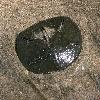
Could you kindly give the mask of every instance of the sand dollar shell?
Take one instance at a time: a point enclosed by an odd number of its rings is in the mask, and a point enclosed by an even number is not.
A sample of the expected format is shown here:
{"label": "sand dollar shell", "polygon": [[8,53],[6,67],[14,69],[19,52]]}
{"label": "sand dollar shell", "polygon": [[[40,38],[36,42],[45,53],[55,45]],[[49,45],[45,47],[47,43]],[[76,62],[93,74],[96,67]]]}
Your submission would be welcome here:
{"label": "sand dollar shell", "polygon": [[77,25],[68,17],[63,16],[59,16],[57,17],[56,17],[41,21],[38,23],[37,23],[23,31],[19,33],[19,34],[16,39],[16,44],[15,46],[18,57],[22,63],[28,70],[38,74],[42,73],[46,73],[61,70],[66,68],[78,57],[82,47],[81,45],[82,45],[81,33]]}

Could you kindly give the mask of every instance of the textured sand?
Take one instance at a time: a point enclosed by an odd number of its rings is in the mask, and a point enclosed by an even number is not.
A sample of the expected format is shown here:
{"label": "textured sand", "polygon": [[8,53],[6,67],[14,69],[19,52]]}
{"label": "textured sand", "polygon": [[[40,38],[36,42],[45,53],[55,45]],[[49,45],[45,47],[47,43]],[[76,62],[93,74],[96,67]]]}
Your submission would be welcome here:
{"label": "textured sand", "polygon": [[[0,0],[0,100],[100,100],[100,0]],[[27,71],[21,63],[16,54],[15,49],[15,41],[17,34],[33,24],[45,19],[57,16],[61,16],[59,15],[70,17],[79,27],[81,31],[82,37],[82,44],[83,48],[79,57],[74,63],[65,70],[59,72],[55,72],[50,74],[44,74],[46,75],[40,74],[40,75],[32,73]]]}

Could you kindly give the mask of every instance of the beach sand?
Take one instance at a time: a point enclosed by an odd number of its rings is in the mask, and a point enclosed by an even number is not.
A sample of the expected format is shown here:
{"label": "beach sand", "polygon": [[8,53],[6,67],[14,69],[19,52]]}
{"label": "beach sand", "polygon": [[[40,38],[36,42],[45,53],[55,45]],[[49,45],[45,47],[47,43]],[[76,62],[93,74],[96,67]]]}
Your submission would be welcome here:
{"label": "beach sand", "polygon": [[[100,100],[100,0],[0,0],[0,100]],[[15,51],[15,40],[17,35],[22,31],[34,24],[42,20],[43,20],[54,17],[56,16],[67,16],[69,17],[77,24],[81,31],[82,39],[82,47],[83,47],[80,54],[78,58],[74,63],[64,70],[58,72],[54,72],[50,74],[35,74],[31,72],[27,71],[20,61]]]}

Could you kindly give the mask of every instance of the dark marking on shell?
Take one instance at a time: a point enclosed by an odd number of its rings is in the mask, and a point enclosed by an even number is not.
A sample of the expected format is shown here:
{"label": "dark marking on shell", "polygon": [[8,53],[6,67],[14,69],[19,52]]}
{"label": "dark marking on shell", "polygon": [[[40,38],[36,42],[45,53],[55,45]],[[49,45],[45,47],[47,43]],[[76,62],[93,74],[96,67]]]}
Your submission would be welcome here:
{"label": "dark marking on shell", "polygon": [[60,16],[56,17],[41,21],[39,23],[35,24],[23,31],[19,33],[19,34],[16,39],[16,42],[15,47],[18,57],[27,70],[32,71],[32,72],[37,74],[44,73],[44,74],[47,73],[64,69],[68,67],[78,56],[81,50],[82,46],[81,46],[82,44],[81,33],[77,25],[68,17],[63,16]]}

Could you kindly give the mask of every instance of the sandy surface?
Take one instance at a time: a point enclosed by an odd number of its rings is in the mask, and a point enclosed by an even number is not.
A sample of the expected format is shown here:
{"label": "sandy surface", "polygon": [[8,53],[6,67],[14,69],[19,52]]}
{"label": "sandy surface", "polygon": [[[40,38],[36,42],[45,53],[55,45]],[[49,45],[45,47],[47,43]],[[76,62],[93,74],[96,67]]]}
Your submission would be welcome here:
{"label": "sandy surface", "polygon": [[[0,0],[0,100],[100,100],[100,0]],[[15,41],[17,34],[33,24],[45,19],[50,18],[57,16],[67,16],[71,18],[79,27],[81,31],[82,37],[82,44],[83,48],[79,57],[73,64],[66,69],[62,71],[58,72],[54,72],[50,74],[36,74],[27,71],[18,58],[16,53],[15,50]]]}

